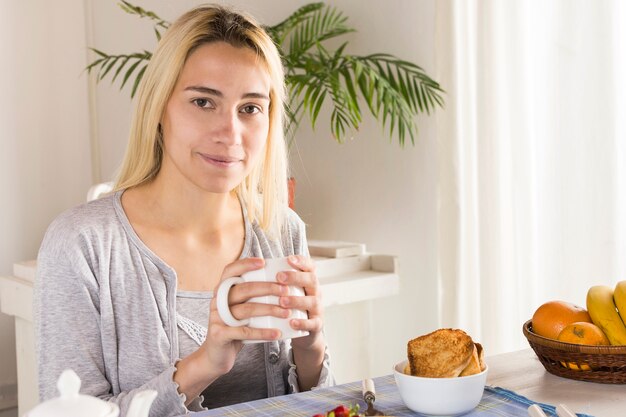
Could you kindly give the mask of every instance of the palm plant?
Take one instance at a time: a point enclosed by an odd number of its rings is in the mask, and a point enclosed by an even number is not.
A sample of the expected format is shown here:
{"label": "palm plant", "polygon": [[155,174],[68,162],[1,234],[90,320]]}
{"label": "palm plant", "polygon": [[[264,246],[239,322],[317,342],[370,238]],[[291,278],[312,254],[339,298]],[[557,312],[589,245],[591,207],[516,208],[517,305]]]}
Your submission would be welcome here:
{"label": "palm plant", "polygon": [[[288,91],[287,122],[286,131],[290,145],[304,114],[307,114],[314,128],[324,102],[329,99],[332,105],[330,124],[332,134],[339,143],[344,142],[349,133],[358,130],[362,119],[362,108],[363,103],[388,132],[389,138],[396,132],[400,146],[404,146],[407,135],[413,145],[417,132],[416,115],[424,112],[428,114],[438,106],[443,107],[443,89],[417,65],[384,53],[359,56],[346,53],[347,41],[332,51],[326,47],[327,41],[356,30],[346,25],[347,19],[338,9],[323,3],[311,3],[300,8],[280,23],[265,28],[275,42],[282,54],[286,75],[285,79]],[[90,72],[96,69],[98,82],[112,73],[112,83],[122,75],[120,89],[134,77],[131,93],[132,98],[153,53],[145,51],[129,54],[108,54],[97,49],[90,48],[98,57],[85,68]],[[169,27],[169,23],[154,13],[123,0],[119,4],[124,11],[152,21],[156,38],[160,39],[162,31]]]}

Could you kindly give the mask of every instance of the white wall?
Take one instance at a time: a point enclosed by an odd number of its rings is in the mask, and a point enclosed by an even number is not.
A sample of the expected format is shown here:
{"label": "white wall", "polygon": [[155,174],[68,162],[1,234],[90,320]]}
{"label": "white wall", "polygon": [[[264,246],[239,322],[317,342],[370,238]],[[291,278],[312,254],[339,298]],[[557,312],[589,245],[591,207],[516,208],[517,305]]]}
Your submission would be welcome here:
{"label": "white wall", "polygon": [[[0,275],[11,275],[13,262],[35,258],[40,243],[47,225],[59,212],[84,200],[91,178],[87,97],[87,79],[81,73],[86,61],[84,35],[84,13],[82,1],[62,0],[51,2],[44,0],[1,0],[0,5],[0,110],[0,193],[2,197],[0,207]],[[0,313],[0,383],[16,383],[14,329],[10,318]]]}
{"label": "white wall", "polygon": [[[298,182],[296,203],[297,211],[308,224],[309,237],[365,242],[371,251],[398,255],[400,264],[401,290],[400,296],[354,306],[349,312],[349,321],[330,310],[326,315],[337,334],[329,331],[329,343],[342,345],[347,337],[351,337],[351,328],[369,320],[369,327],[361,326],[368,347],[369,375],[390,374],[392,364],[406,356],[406,341],[437,327],[436,210],[436,155],[437,151],[433,118],[418,119],[420,129],[415,148],[409,144],[402,150],[395,139],[392,144],[377,123],[368,117],[353,141],[339,145],[330,140],[329,128],[318,122],[315,133],[306,132],[298,141],[299,158],[291,158]],[[365,8],[362,2],[344,0],[335,3],[350,16],[350,22],[360,31],[352,36],[351,52],[359,54],[387,52],[417,63],[435,78],[434,67],[434,1],[419,1],[368,2]],[[347,379],[361,379],[363,370],[356,369],[345,374]],[[344,351],[340,363],[360,353],[355,347],[350,351]],[[346,323],[338,329],[334,324],[341,320]]]}
{"label": "white wall", "polygon": [[[391,364],[404,356],[408,339],[437,327],[436,234],[436,144],[433,117],[420,119],[420,130],[416,145],[400,149],[395,140],[391,143],[371,117],[366,117],[362,128],[351,142],[339,146],[332,140],[323,120],[319,121],[315,133],[303,122],[292,156],[292,166],[298,182],[296,210],[307,223],[310,238],[343,240],[365,242],[370,251],[399,255],[402,295],[372,303],[361,303],[350,307],[332,308],[327,311],[327,332],[331,348],[335,345],[334,361],[340,381],[354,380],[366,375],[390,374]],[[360,54],[387,52],[417,63],[434,76],[434,43],[435,1],[392,0],[388,1],[335,0],[327,2],[342,10],[358,32],[346,36],[350,41],[350,52]],[[128,87],[121,93],[106,80],[97,86],[97,110],[101,173],[103,180],[112,178],[124,152],[131,109]],[[156,43],[150,23],[126,14],[117,7],[114,1],[91,1],[93,45],[107,52],[133,52],[142,48],[153,50]],[[248,11],[267,24],[277,23],[307,1],[271,0],[263,2],[240,0],[229,3]],[[136,4],[154,11],[162,17],[171,20],[200,1],[136,0]]]}

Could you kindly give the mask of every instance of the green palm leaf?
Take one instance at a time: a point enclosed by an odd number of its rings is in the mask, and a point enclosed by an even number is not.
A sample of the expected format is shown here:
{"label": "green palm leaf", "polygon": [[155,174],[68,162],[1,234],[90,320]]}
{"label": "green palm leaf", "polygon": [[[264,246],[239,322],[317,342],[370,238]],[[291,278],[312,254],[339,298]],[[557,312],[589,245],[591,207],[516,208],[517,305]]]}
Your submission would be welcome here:
{"label": "green palm leaf", "polygon": [[319,10],[324,7],[324,3],[313,3],[303,6],[298,9],[283,21],[273,26],[266,26],[265,29],[270,35],[277,45],[282,45],[289,33],[303,21],[309,18],[311,14]]}
{"label": "green palm leaf", "polygon": [[[363,104],[380,123],[391,140],[396,134],[399,145],[403,147],[408,137],[413,145],[417,134],[416,118],[419,113],[431,114],[437,107],[444,107],[443,88],[418,65],[384,53],[362,56],[347,54],[348,42],[330,52],[324,45],[327,41],[354,31],[347,23],[347,17],[334,7],[318,2],[302,6],[280,23],[265,28],[281,51],[285,68],[285,82],[288,89],[288,102],[286,108],[285,132],[289,143],[293,141],[299,125],[306,112],[314,129],[325,103],[330,102],[332,109],[330,116],[330,130],[340,144],[353,132],[357,132],[363,119],[362,110]],[[91,47],[96,57],[86,68],[87,72],[97,71],[98,82],[113,73],[111,82],[115,82],[122,73],[121,88],[133,77],[131,97],[134,97],[152,54],[146,50],[140,53],[111,55]],[[152,12],[122,0],[119,5],[125,12],[153,21],[155,37],[160,40],[162,30],[166,30],[171,24]]]}

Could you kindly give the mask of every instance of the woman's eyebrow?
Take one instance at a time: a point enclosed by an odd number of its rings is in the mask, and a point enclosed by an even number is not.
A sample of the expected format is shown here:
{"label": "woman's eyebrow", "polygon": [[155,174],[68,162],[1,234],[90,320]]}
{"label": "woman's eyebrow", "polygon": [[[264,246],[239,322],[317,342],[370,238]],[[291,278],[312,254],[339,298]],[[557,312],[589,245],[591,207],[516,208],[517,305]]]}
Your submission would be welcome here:
{"label": "woman's eyebrow", "polygon": [[184,89],[184,91],[194,91],[202,93],[216,96],[221,97],[223,97],[223,93],[221,91],[211,88],[203,86],[189,86]]}
{"label": "woman's eyebrow", "polygon": [[[225,95],[221,91],[211,88],[203,86],[190,86],[183,89],[186,91],[194,91],[219,97],[223,97]],[[242,98],[257,98],[261,99],[270,100],[269,96],[266,94],[254,92],[243,94]]]}

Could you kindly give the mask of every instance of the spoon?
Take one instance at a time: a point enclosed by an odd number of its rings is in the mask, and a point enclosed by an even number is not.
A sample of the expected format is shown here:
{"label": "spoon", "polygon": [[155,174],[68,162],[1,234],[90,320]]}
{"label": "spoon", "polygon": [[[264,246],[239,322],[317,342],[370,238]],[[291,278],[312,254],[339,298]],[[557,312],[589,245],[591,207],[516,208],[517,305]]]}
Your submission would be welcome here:
{"label": "spoon", "polygon": [[[558,404],[556,407],[556,412],[557,416],[562,417],[577,417],[575,413],[571,411],[568,407],[563,404]],[[532,404],[528,409],[528,413],[530,417],[547,417],[543,410],[536,404]]]}
{"label": "spoon", "polygon": [[364,400],[368,407],[364,414],[367,416],[384,416],[385,414],[375,408],[373,404],[375,400],[375,388],[374,383],[372,379],[364,379],[362,386],[363,396]]}
{"label": "spoon", "polygon": [[529,407],[528,408],[528,413],[530,417],[548,417],[540,407],[539,405],[535,404],[534,404]]}
{"label": "spoon", "polygon": [[556,407],[556,412],[559,417],[577,417],[576,414],[563,404],[558,404]]}

